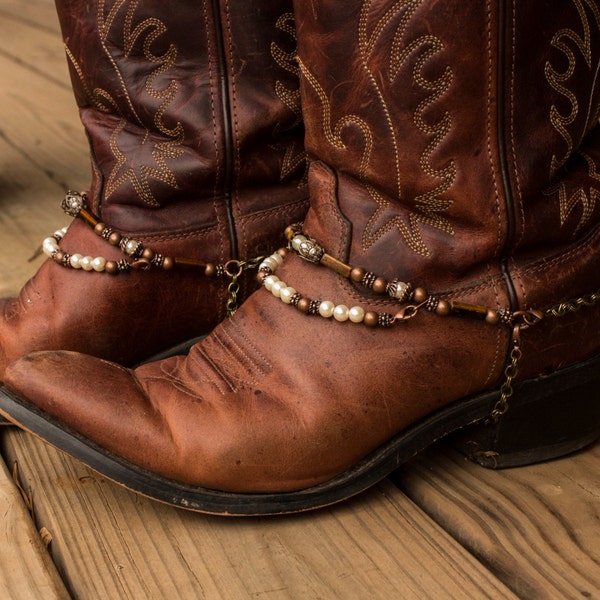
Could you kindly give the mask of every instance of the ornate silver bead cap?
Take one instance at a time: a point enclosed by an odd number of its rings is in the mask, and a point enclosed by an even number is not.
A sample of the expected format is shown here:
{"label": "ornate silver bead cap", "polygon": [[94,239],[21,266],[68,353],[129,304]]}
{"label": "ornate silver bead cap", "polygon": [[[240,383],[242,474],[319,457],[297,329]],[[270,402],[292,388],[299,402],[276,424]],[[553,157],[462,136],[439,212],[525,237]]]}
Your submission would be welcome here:
{"label": "ornate silver bead cap", "polygon": [[319,263],[325,252],[324,248],[319,245],[316,241],[309,237],[301,234],[297,234],[292,238],[291,243],[292,248],[296,251],[301,258],[313,263]]}
{"label": "ornate silver bead cap", "polygon": [[86,208],[86,198],[84,194],[77,192],[68,191],[66,195],[61,204],[63,211],[70,216],[74,217],[74,218],[78,216],[82,209]]}

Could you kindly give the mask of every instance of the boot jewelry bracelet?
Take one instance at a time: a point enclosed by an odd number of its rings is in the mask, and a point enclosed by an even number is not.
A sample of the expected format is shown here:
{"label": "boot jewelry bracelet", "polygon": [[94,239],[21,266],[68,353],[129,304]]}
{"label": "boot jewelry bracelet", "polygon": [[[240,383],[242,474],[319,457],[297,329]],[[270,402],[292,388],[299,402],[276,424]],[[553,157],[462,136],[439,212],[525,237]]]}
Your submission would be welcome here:
{"label": "boot jewelry bracelet", "polygon": [[178,267],[201,269],[206,277],[228,277],[231,281],[228,287],[227,315],[232,316],[237,308],[238,279],[244,270],[256,268],[264,257],[259,257],[248,261],[238,260],[231,260],[222,265],[193,259],[166,256],[144,245],[138,240],[125,236],[103,223],[87,209],[87,195],[83,193],[68,191],[61,205],[64,212],[74,218],[80,218],[93,228],[94,233],[114,247],[118,247],[127,258],[118,261],[108,260],[101,256],[93,257],[77,253],[69,254],[61,250],[60,243],[69,227],[62,228],[43,240],[41,251],[60,266],[72,269],[114,275],[136,271],[145,271],[156,268],[168,271]]}
{"label": "boot jewelry bracelet", "polygon": [[[497,309],[454,300],[444,300],[431,295],[424,289],[396,279],[389,281],[360,267],[348,265],[330,255],[313,238],[301,232],[300,225],[293,225],[286,229],[288,245],[262,261],[258,267],[257,280],[273,295],[286,304],[294,306],[303,313],[343,322],[361,323],[369,327],[388,327],[411,320],[423,309],[444,317],[452,315],[475,317],[490,325],[505,325],[512,328],[511,349],[500,390],[500,398],[486,422],[496,423],[509,408],[508,401],[513,394],[512,383],[518,373],[519,362],[522,354],[520,332],[547,317],[560,317],[600,302],[600,290],[585,296],[562,303],[542,311],[532,309],[512,312],[509,308]],[[289,251],[293,251],[306,261],[327,267],[344,277],[378,294],[385,294],[401,306],[395,314],[367,311],[359,306],[349,307],[343,304],[336,304],[330,300],[314,300],[304,296],[277,277],[275,273]]]}

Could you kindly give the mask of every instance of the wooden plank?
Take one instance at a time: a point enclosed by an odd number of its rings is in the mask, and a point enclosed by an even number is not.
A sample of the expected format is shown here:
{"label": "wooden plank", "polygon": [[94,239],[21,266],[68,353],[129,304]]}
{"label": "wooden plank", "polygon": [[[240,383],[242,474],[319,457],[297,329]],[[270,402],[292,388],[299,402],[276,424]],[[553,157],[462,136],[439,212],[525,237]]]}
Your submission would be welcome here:
{"label": "wooden plank", "polygon": [[219,518],[190,513],[136,496],[97,475],[85,467],[21,431],[5,431],[4,453],[11,461],[17,459],[25,487],[33,490],[35,515],[39,524],[46,526],[53,535],[52,556],[74,596],[84,598],[237,598],[345,598],[514,598],[504,586],[389,483],[337,507],[294,516],[267,518]]}
{"label": "wooden plank", "polygon": [[399,472],[400,487],[439,524],[459,541],[521,598],[573,598],[600,597],[600,444],[574,456],[543,464],[500,471],[492,471],[481,468],[457,453],[443,447],[424,454]]}
{"label": "wooden plank", "polygon": [[3,518],[0,530],[0,598],[22,600],[27,598],[60,599],[65,599],[70,597],[26,508],[22,496],[14,484],[4,463],[0,460],[0,502]]}
{"label": "wooden plank", "polygon": [[46,31],[53,32],[58,31],[58,22],[54,2],[50,0],[2,0],[0,3],[0,21],[5,20],[20,21],[35,27],[41,31]]}
{"label": "wooden plank", "polygon": [[[3,74],[3,82],[0,88],[0,158],[0,236],[5,240],[10,239],[8,250],[0,255],[0,295],[16,294],[27,277],[34,273],[42,258],[33,263],[27,262],[44,238],[70,221],[62,212],[59,205],[66,188],[86,189],[89,184],[89,164],[87,143],[70,89],[45,78],[37,71],[33,71],[22,61],[16,62],[0,52],[0,70]],[[14,28],[15,42],[14,52],[24,49],[29,38],[40,39],[38,31],[0,18],[0,47],[6,48],[6,33]],[[62,79],[66,82],[67,75],[60,38],[46,34],[44,44],[60,57],[63,68]]]}

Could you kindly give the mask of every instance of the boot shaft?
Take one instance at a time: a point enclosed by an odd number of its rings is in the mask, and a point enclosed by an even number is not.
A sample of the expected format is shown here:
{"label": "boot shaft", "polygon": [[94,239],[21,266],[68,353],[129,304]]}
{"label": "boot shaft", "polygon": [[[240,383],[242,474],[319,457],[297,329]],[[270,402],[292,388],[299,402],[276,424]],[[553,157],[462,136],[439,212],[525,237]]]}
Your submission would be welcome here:
{"label": "boot shaft", "polygon": [[108,222],[129,231],[167,232],[223,224],[223,235],[232,237],[232,254],[245,252],[257,241],[246,241],[234,220],[286,204],[298,202],[306,193],[301,187],[304,174],[303,131],[299,113],[299,86],[296,67],[290,59],[295,50],[291,2],[221,1],[164,3],[152,0],[56,0],[76,97],[90,141],[95,177],[91,194],[97,211]]}
{"label": "boot shaft", "polygon": [[[569,252],[592,234],[598,223],[599,209],[595,203],[598,153],[593,142],[600,104],[596,83],[600,50],[600,10],[594,0],[575,0],[542,6],[535,2],[434,2],[426,0],[295,3],[308,155],[331,166],[337,175],[339,208],[351,231],[348,253],[352,262],[388,276],[399,274],[437,290],[453,290],[480,282],[501,282],[514,304],[524,301],[510,271],[518,261],[533,263],[552,254]],[[312,225],[315,237],[328,228],[314,215]]]}

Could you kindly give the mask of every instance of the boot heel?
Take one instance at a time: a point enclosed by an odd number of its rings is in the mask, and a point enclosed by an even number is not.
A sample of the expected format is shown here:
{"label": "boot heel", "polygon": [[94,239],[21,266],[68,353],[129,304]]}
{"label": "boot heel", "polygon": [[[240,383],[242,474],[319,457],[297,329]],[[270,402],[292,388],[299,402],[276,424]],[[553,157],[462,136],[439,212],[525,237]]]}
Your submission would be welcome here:
{"label": "boot heel", "polygon": [[539,378],[525,381],[515,385],[508,412],[496,423],[472,425],[458,432],[453,441],[456,448],[472,460],[487,468],[501,468],[521,466],[553,459],[581,449],[600,437],[600,354],[592,359]]}

